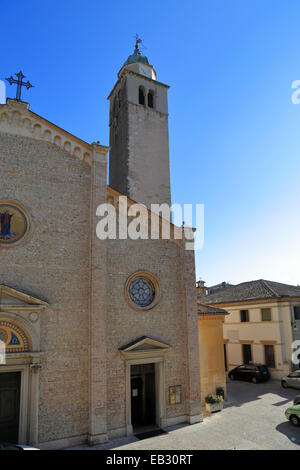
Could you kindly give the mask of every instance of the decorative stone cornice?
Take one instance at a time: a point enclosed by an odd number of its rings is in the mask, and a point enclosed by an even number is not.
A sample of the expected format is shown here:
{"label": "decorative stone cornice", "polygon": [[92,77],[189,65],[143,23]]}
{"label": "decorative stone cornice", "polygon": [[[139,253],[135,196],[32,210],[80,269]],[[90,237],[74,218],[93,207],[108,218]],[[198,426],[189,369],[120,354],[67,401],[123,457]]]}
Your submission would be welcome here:
{"label": "decorative stone cornice", "polygon": [[22,102],[11,99],[7,99],[6,105],[0,105],[0,132],[5,132],[11,134],[35,139],[53,144],[57,146],[61,149],[67,152],[70,156],[86,162],[91,166],[94,159],[106,162],[109,147],[103,146],[98,142],[97,144],[89,144],[29,110],[29,103]]}

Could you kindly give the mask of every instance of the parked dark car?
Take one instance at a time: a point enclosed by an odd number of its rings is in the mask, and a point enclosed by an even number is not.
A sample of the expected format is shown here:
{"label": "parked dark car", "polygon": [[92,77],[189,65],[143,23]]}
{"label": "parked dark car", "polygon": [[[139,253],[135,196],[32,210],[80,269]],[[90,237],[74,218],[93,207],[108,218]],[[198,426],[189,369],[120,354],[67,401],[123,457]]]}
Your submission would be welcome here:
{"label": "parked dark car", "polygon": [[260,364],[245,364],[237,367],[229,371],[228,376],[231,380],[250,381],[254,383],[263,382],[269,380],[270,376],[267,366]]}

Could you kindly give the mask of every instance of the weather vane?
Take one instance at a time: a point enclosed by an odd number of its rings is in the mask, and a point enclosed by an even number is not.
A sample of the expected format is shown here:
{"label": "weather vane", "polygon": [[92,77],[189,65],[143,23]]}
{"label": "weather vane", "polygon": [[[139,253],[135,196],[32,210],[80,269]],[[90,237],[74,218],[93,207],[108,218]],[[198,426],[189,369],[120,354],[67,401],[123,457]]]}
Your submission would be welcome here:
{"label": "weather vane", "polygon": [[135,38],[136,40],[135,49],[137,52],[141,52],[139,50],[139,44],[143,43],[142,42],[142,39],[138,37],[140,36],[137,34],[136,34]]}
{"label": "weather vane", "polygon": [[10,85],[16,84],[17,86],[16,99],[17,101],[21,101],[21,98],[22,86],[25,86],[27,89],[28,90],[34,86],[28,81],[26,83],[22,81],[24,80],[22,79],[26,78],[23,74],[21,70],[18,74],[15,74],[18,79],[17,80],[13,78],[13,76],[9,77],[11,78],[6,78]]}
{"label": "weather vane", "polygon": [[138,53],[140,53],[139,44],[141,44],[142,49],[147,49],[144,44],[141,38],[140,38],[138,34],[136,34],[135,37],[136,42],[135,47],[135,51]]}
{"label": "weather vane", "polygon": [[138,37],[140,36],[138,35],[137,33],[135,37],[136,39],[136,45],[139,45],[137,44],[142,43],[142,39]]}

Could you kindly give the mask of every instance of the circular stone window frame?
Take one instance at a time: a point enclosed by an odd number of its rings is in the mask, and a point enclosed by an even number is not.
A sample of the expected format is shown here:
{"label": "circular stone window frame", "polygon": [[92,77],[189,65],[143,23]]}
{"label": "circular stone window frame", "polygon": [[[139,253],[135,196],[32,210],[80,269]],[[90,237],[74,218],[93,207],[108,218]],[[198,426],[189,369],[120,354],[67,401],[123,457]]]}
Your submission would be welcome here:
{"label": "circular stone window frame", "polygon": [[26,223],[26,230],[23,236],[15,242],[9,243],[1,243],[1,240],[0,243],[0,251],[4,249],[12,249],[17,247],[27,242],[31,237],[33,228],[33,224],[32,219],[28,211],[21,203],[16,200],[2,199],[0,199],[0,205],[6,205],[14,207],[19,211],[21,212],[25,219]]}
{"label": "circular stone window frame", "polygon": [[[137,271],[130,276],[126,281],[124,290],[125,298],[128,304],[133,310],[138,311],[147,311],[153,309],[157,305],[161,298],[161,290],[160,285],[156,277],[151,273],[144,271]],[[137,278],[145,278],[153,284],[155,293],[153,301],[147,306],[142,307],[138,305],[131,299],[129,291],[130,285],[132,281]]]}

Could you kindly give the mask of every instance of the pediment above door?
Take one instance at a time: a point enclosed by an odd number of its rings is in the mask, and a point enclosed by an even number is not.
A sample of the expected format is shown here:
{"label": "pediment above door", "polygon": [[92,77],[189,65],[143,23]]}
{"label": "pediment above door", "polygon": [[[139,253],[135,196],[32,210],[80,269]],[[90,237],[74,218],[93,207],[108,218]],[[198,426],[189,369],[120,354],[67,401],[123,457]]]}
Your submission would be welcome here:
{"label": "pediment above door", "polygon": [[128,358],[130,357],[145,356],[145,355],[154,356],[165,354],[170,348],[169,344],[159,341],[147,336],[143,336],[123,346],[119,349],[122,355]]}
{"label": "pediment above door", "polygon": [[29,295],[14,289],[2,284],[0,287],[0,312],[11,311],[24,311],[28,310],[33,311],[40,310],[48,306],[48,303],[42,300]]}

